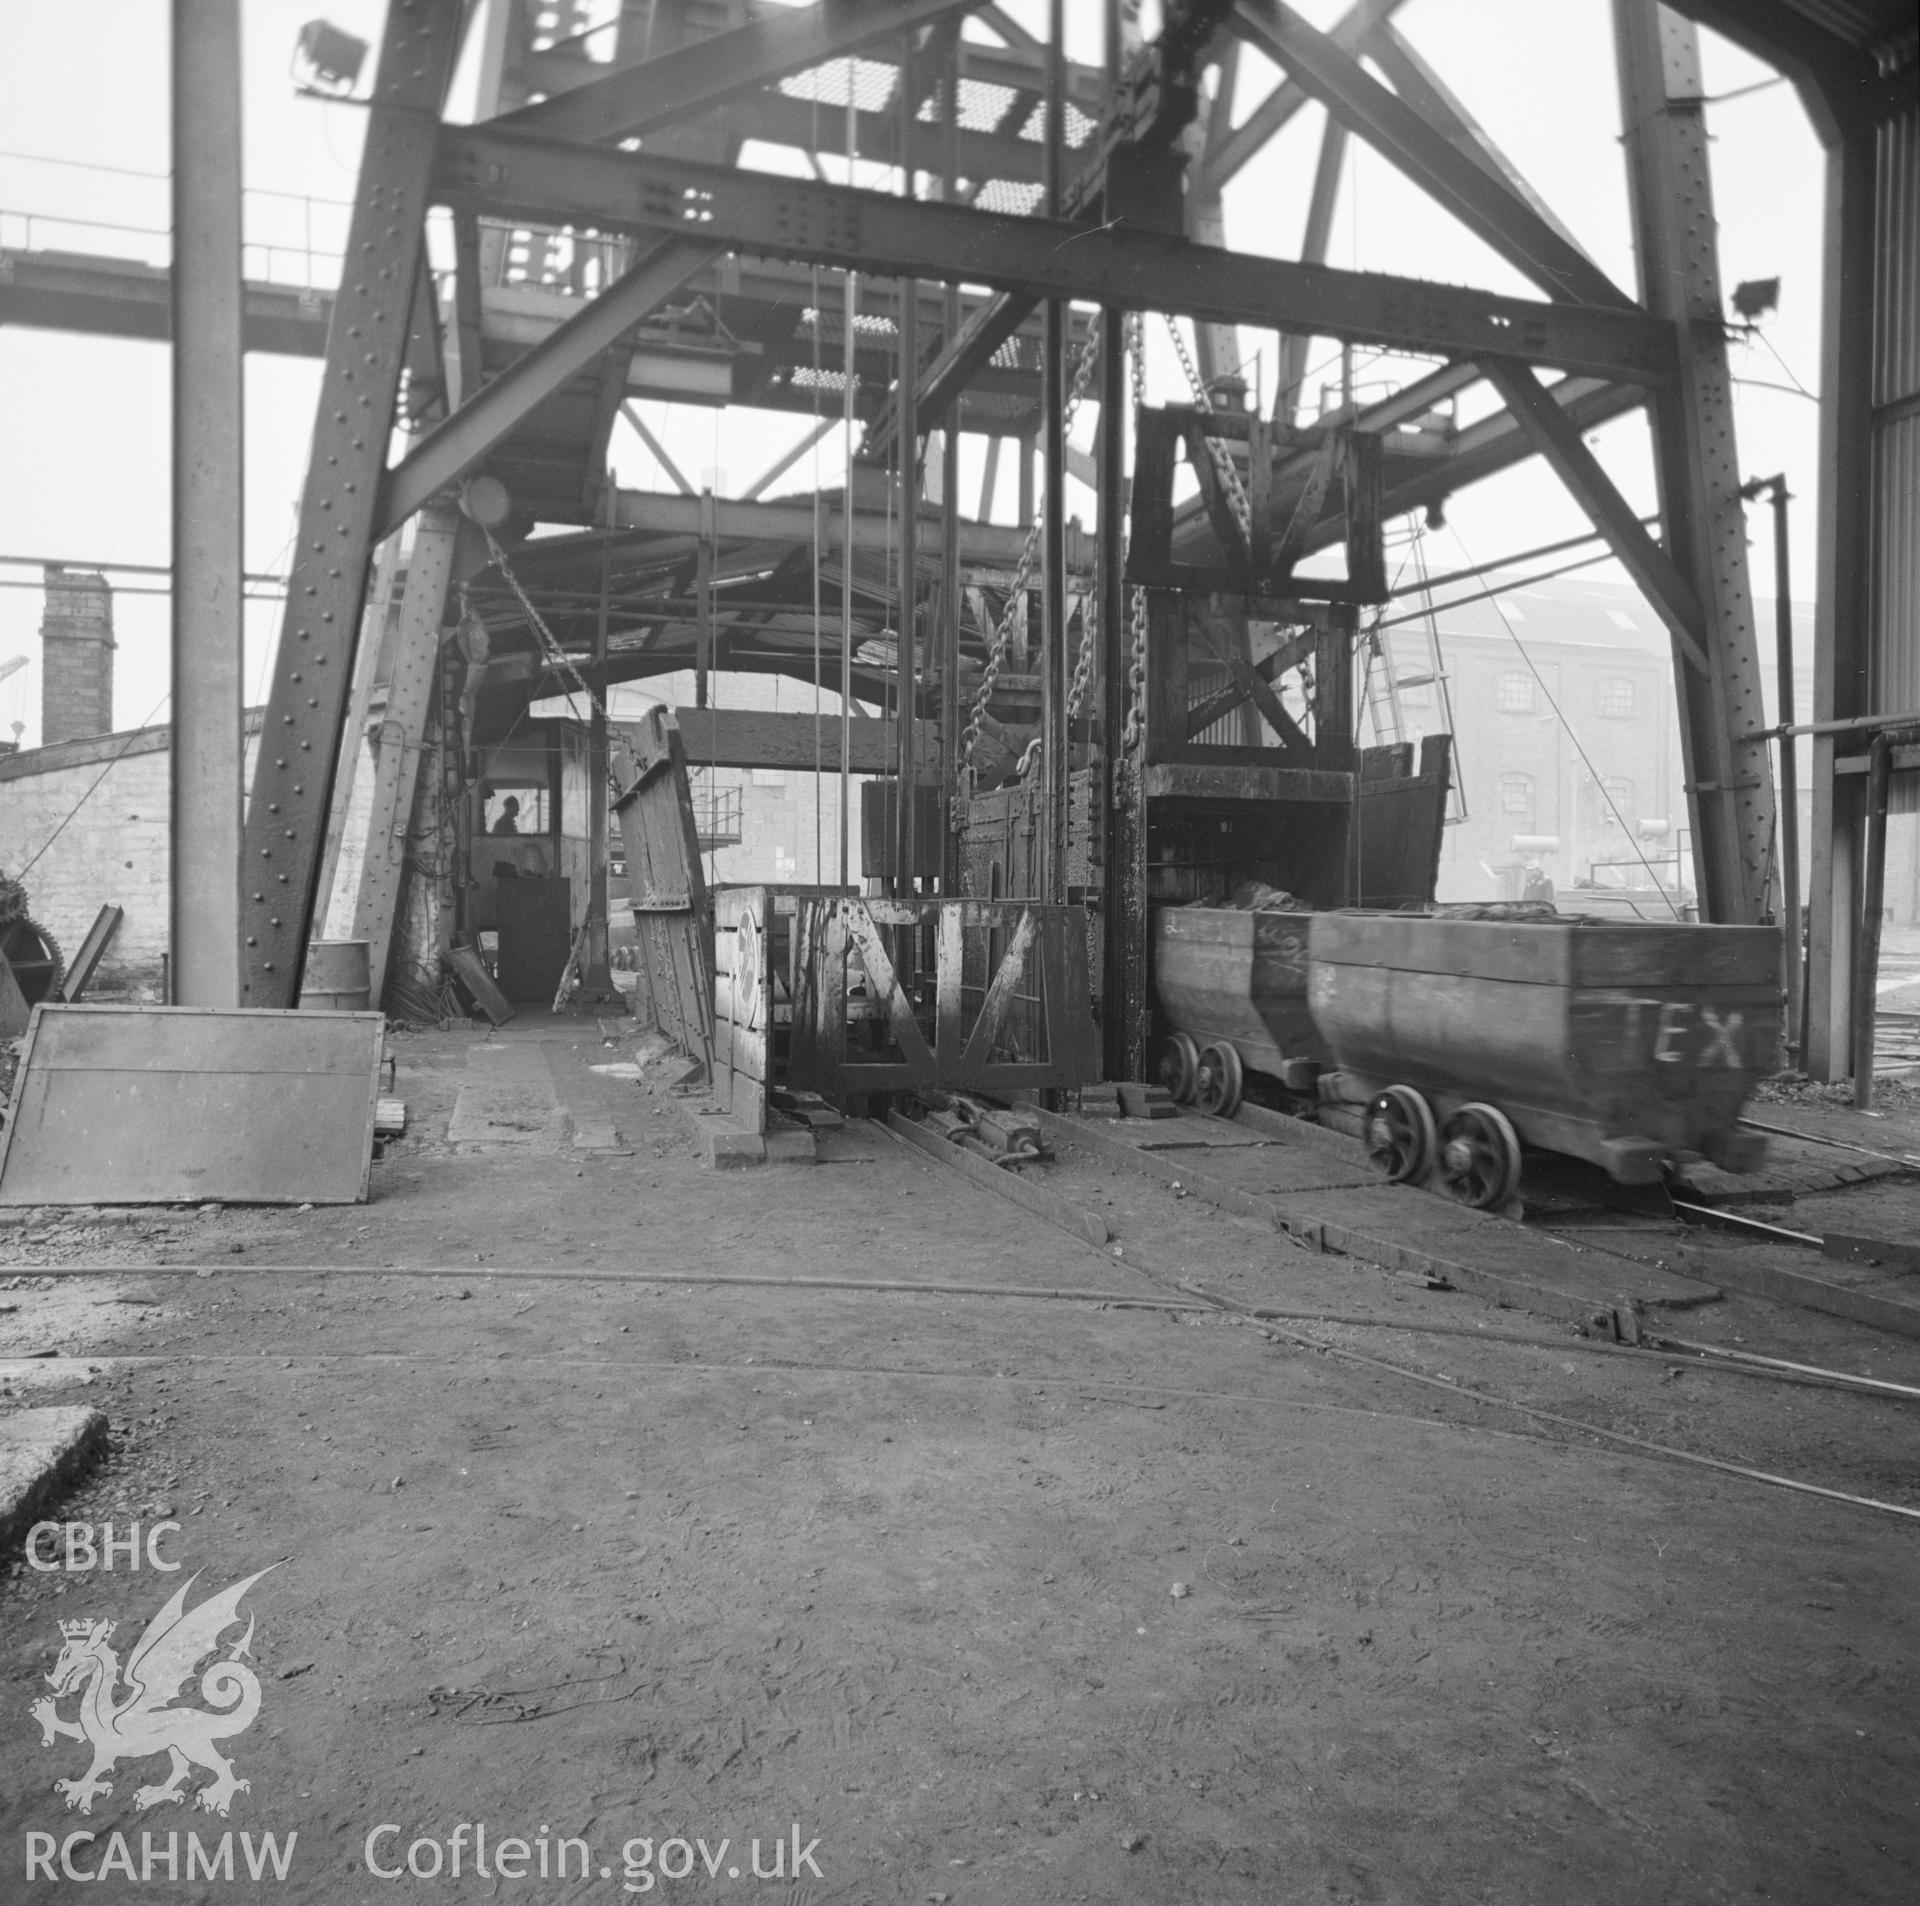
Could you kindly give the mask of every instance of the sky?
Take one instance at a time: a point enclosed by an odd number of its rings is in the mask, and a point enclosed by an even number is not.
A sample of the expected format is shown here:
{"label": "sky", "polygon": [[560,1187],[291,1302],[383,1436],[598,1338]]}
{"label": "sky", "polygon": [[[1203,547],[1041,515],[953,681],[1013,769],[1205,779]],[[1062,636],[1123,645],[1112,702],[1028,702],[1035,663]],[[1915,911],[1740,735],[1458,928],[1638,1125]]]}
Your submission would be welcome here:
{"label": "sky", "polygon": [[[88,251],[165,263],[169,154],[167,13],[161,0],[72,0],[58,8],[11,9],[0,86],[0,247]],[[0,328],[0,557],[166,565],[169,555],[169,355],[163,345]],[[1757,60],[1701,33],[1724,282],[1780,276],[1781,302],[1759,342],[1732,349],[1741,468],[1755,476],[1784,470],[1797,497],[1792,542],[1797,597],[1811,594],[1817,390],[1821,152],[1794,94]],[[1635,286],[1607,0],[1406,0],[1397,23],[1616,283]],[[322,5],[333,23],[377,44],[382,0],[243,0],[244,152],[249,275],[329,283],[354,182],[364,114],[356,105],[298,97],[289,69],[298,29]],[[1535,296],[1530,286],[1393,169],[1353,141],[1328,262]],[[246,568],[267,577],[283,572],[302,483],[319,363],[254,354],[246,369]],[[1461,493],[1424,546],[1431,570],[1487,563],[1589,528],[1578,508],[1537,463]],[[1323,115],[1311,106],[1227,190],[1228,242],[1273,256],[1295,256]],[[688,476],[736,494],[806,428],[803,420],[654,404],[646,416]],[[115,725],[136,725],[166,716],[169,620],[163,574],[119,576]],[[25,653],[33,665],[0,683],[0,735],[20,721],[26,746],[38,740],[40,572],[0,562],[0,661]],[[1592,439],[1600,459],[1643,513],[1655,503],[1644,421],[1635,414]],[[248,606],[248,700],[263,699],[279,604],[262,598]],[[1149,401],[1185,401],[1186,387],[1164,325],[1149,328]],[[619,480],[632,487],[667,487],[650,453],[623,424],[611,449]],[[1102,0],[1067,0],[1070,52],[1098,58]],[[1242,58],[1234,115],[1241,118],[1276,81],[1274,69],[1250,50]],[[1364,394],[1416,374],[1417,366],[1358,352],[1354,379]],[[837,485],[844,446],[836,432],[787,481]],[[1248,375],[1271,390],[1274,338],[1243,333]],[[1771,594],[1770,526],[1755,512],[1752,551],[1757,595]],[[978,496],[982,450],[969,442],[961,476],[965,508]],[[1044,32],[1045,0],[1009,0],[1008,13]],[[1295,0],[1310,20],[1330,25],[1346,0]],[[1092,523],[1093,492],[1071,484],[1068,510]],[[1003,467],[996,517],[1012,520],[1014,473]],[[865,165],[859,182],[890,189],[896,175]],[[455,82],[455,117],[472,94],[466,77]],[[1075,437],[1090,442],[1091,406]]]}

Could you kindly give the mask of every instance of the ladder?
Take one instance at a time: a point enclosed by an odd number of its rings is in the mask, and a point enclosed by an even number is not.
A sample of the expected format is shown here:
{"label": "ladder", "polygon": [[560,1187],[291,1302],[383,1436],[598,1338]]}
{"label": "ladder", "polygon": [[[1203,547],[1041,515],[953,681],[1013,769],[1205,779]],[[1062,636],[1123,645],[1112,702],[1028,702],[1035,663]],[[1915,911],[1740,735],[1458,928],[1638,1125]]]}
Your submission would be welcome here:
{"label": "ladder", "polygon": [[[1423,526],[1416,517],[1403,530],[1387,534],[1387,548],[1407,551],[1401,570],[1411,565],[1418,582],[1421,612],[1417,626],[1424,642],[1424,662],[1405,668],[1390,632],[1380,629],[1378,614],[1363,635],[1362,703],[1375,745],[1400,745],[1408,739],[1403,691],[1431,686],[1436,691],[1437,713],[1435,731],[1455,734],[1450,684],[1426,578]],[[1457,825],[1469,817],[1456,734],[1445,825]]]}

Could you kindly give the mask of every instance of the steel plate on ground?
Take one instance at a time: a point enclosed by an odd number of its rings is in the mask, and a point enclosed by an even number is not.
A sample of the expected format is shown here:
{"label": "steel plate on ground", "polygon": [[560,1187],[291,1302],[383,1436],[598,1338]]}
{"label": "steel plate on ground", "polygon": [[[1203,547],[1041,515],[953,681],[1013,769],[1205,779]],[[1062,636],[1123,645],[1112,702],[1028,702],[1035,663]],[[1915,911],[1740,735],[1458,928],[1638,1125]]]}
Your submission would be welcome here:
{"label": "steel plate on ground", "polygon": [[36,1008],[26,1039],[0,1151],[0,1205],[203,1202],[347,1203],[366,1199],[384,1028],[383,1014],[48,1004]]}

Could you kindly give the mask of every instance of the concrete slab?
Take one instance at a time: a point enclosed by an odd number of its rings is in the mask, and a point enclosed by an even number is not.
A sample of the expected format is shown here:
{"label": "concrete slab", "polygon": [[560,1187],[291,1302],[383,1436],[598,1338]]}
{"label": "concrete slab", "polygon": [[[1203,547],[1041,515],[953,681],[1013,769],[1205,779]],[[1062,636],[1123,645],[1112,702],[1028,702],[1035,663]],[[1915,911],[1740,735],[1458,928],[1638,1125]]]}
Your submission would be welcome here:
{"label": "concrete slab", "polygon": [[1583,1322],[1600,1312],[1643,1305],[1684,1307],[1711,1301],[1720,1295],[1715,1286],[1628,1258],[1568,1243],[1416,1189],[1384,1183],[1375,1172],[1346,1172],[1329,1151],[1296,1149],[1280,1143],[1258,1148],[1168,1154],[1144,1149],[1121,1135],[1125,1124],[1095,1119],[1073,1120],[1042,1114],[1048,1133],[1070,1140],[1074,1137],[1162,1182],[1240,1215],[1263,1219],[1302,1242],[1543,1314]]}
{"label": "concrete slab", "polygon": [[762,1135],[718,1110],[683,1100],[682,1109],[690,1124],[705,1167],[717,1170],[734,1169],[763,1164],[766,1159],[766,1146]]}
{"label": "concrete slab", "polygon": [[817,1137],[815,1128],[802,1120],[791,1119],[770,1110],[763,1143],[765,1162],[772,1163],[814,1164],[817,1160]]}
{"label": "concrete slab", "polygon": [[459,1088],[447,1133],[449,1144],[493,1147],[507,1145],[556,1150],[568,1144],[568,1123],[542,1045],[531,1040],[487,1042],[470,1049],[467,1056],[468,1081]]}
{"label": "concrete slab", "polygon": [[1416,1275],[1437,1276],[1456,1287],[1545,1314],[1578,1319],[1622,1304],[1688,1308],[1717,1299],[1717,1287],[1625,1256],[1551,1237],[1408,1187],[1377,1184],[1369,1188],[1318,1193],[1285,1202],[1281,1222],[1290,1235]]}
{"label": "concrete slab", "polygon": [[106,1448],[109,1421],[100,1410],[86,1407],[51,1406],[16,1410],[0,1418],[0,1553],[14,1555],[31,1527],[60,1496],[83,1476]]}
{"label": "concrete slab", "polygon": [[572,1148],[577,1151],[608,1153],[626,1152],[628,1148],[622,1146],[618,1132],[611,1122],[576,1116],[573,1121]]}
{"label": "concrete slab", "polygon": [[1075,1127],[1126,1146],[1165,1183],[1177,1178],[1186,1183],[1201,1173],[1243,1191],[1261,1193],[1365,1186],[1378,1182],[1378,1175],[1362,1159],[1352,1162],[1319,1149],[1295,1145],[1198,1114],[1184,1114],[1175,1127],[1165,1122],[1090,1118],[1074,1122]]}
{"label": "concrete slab", "polygon": [[808,1126],[771,1113],[764,1133],[700,1100],[681,1100],[681,1109],[691,1125],[702,1163],[710,1169],[725,1170],[770,1163],[814,1165],[818,1156],[816,1133]]}
{"label": "concrete slab", "polygon": [[1802,1196],[1841,1189],[1889,1177],[1910,1175],[1920,1168],[1893,1156],[1878,1157],[1784,1136],[1768,1135],[1766,1163],[1756,1173],[1729,1173],[1705,1163],[1686,1166],[1676,1176],[1685,1189],[1703,1202],[1725,1205],[1789,1203]]}

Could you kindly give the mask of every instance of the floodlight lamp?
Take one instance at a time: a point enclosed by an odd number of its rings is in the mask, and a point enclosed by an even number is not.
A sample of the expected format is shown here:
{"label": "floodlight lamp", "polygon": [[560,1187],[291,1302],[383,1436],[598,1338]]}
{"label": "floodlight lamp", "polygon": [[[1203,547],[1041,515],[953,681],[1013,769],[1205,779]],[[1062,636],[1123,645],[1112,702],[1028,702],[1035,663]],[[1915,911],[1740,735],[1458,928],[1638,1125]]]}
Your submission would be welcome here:
{"label": "floodlight lamp", "polygon": [[1737,315],[1748,322],[1753,322],[1778,308],[1781,280],[1776,276],[1768,279],[1743,281],[1736,286],[1731,295],[1731,303]]}
{"label": "floodlight lamp", "polygon": [[302,27],[297,38],[294,64],[296,89],[324,97],[343,98],[350,96],[359,78],[368,50],[368,43],[324,20],[313,20]]}

